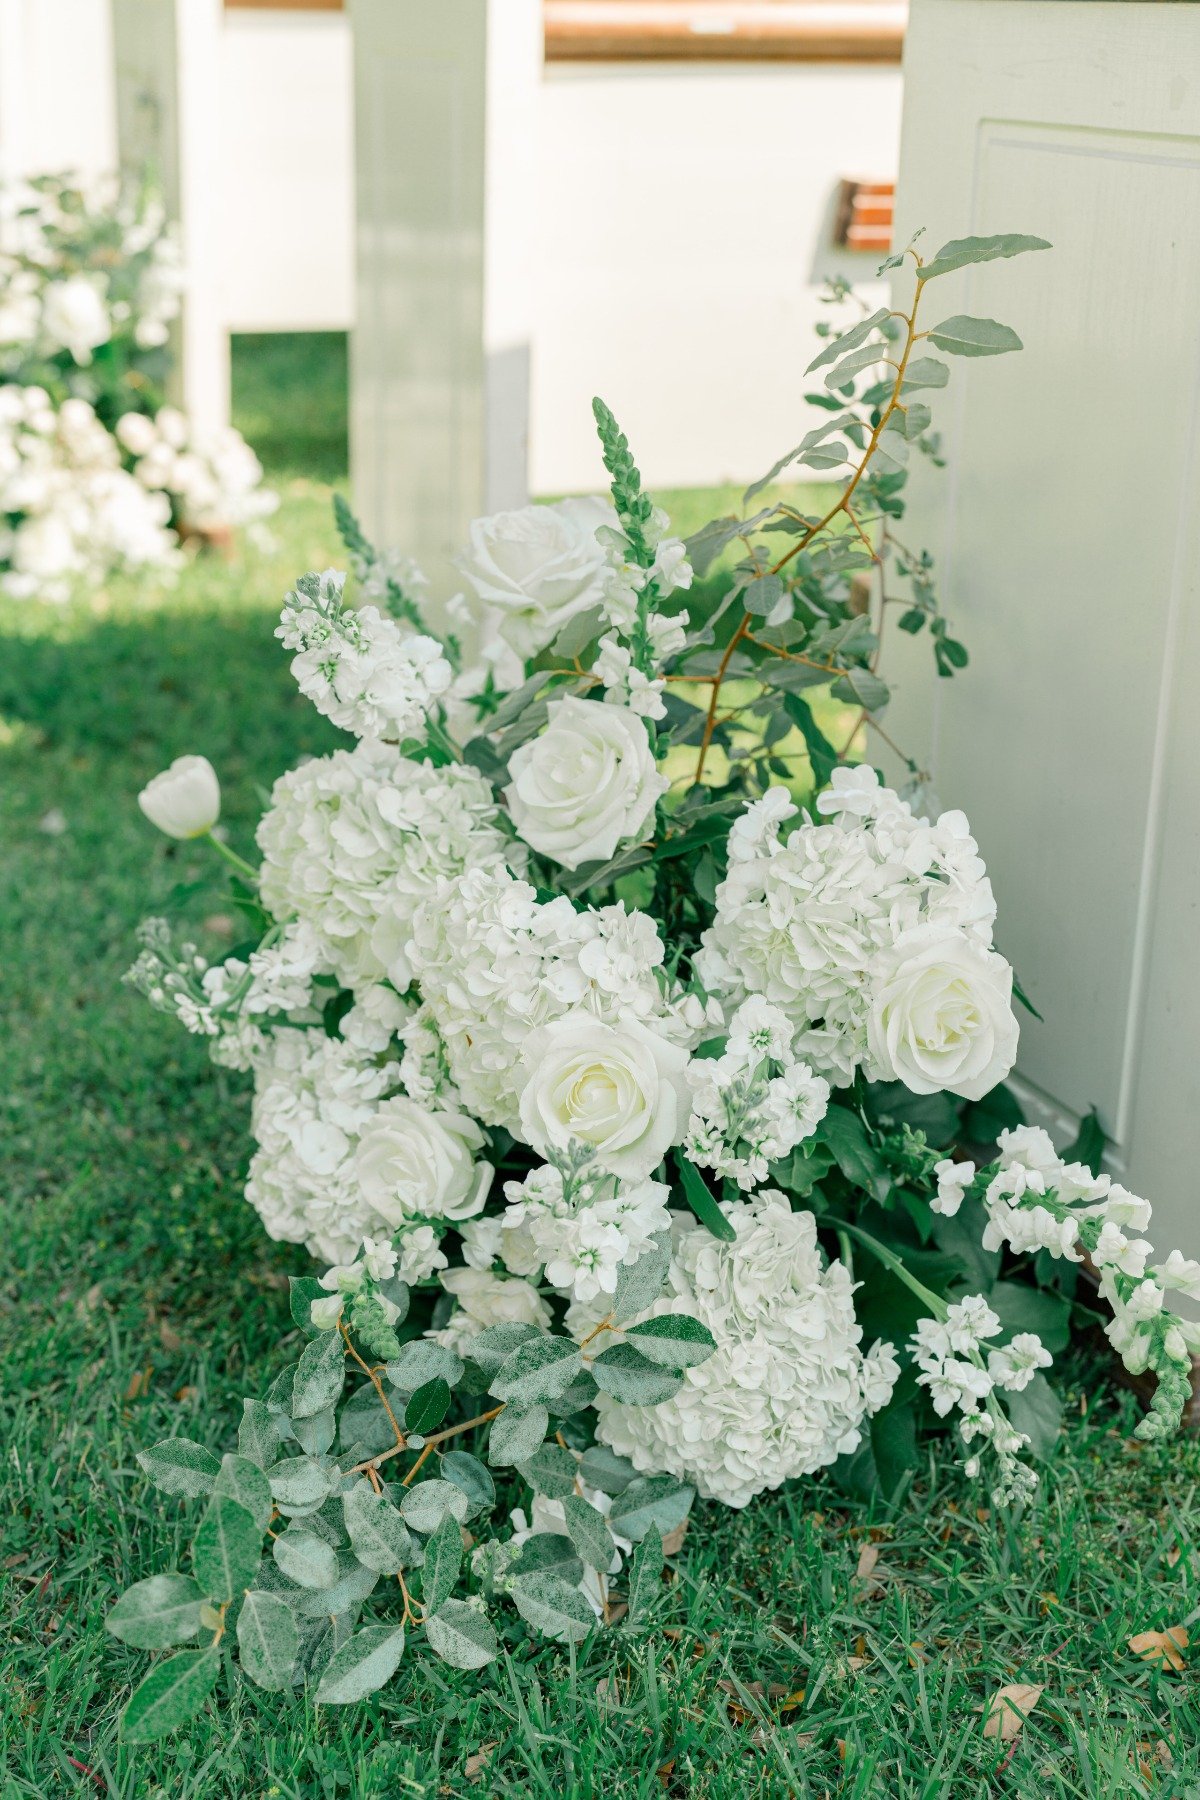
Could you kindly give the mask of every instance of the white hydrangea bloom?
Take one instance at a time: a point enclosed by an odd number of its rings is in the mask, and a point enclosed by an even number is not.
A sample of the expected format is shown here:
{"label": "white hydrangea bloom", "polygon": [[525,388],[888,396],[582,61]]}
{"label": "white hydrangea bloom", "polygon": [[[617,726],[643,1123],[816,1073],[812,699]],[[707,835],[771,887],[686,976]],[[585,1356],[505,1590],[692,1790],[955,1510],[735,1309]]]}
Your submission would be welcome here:
{"label": "white hydrangea bloom", "polygon": [[692,1060],[688,1073],[693,1105],[684,1142],[689,1159],[748,1190],[766,1181],[770,1163],[781,1160],[814,1131],[828,1108],[829,1084],[792,1054],[792,1026],[783,1011],[756,997],[743,1003],[731,1019],[727,1050],[718,1058]]}
{"label": "white hydrangea bloom", "polygon": [[901,1080],[918,1092],[947,1090],[977,1099],[1006,1074],[1016,1053],[1016,1027],[1011,1008],[1011,970],[990,948],[995,905],[982,861],[961,813],[946,813],[934,825],[920,818],[869,770],[836,770],[834,786],[818,802],[830,824],[800,823],[784,842],[779,829],[796,811],[784,789],[773,789],[739,818],[729,836],[729,874],[717,891],[717,916],[696,962],[697,973],[709,988],[737,999],[760,993],[786,1013],[799,1033],[794,1049],[839,1086],[861,1067],[871,1080]]}
{"label": "white hydrangea bloom", "polygon": [[888,1346],[863,1355],[852,1302],[853,1283],[841,1262],[825,1265],[811,1213],[793,1213],[784,1195],[766,1189],[747,1202],[732,1202],[723,1209],[738,1233],[733,1243],[720,1242],[694,1221],[677,1219],[667,1290],[645,1316],[688,1312],[708,1327],[718,1344],[714,1355],[687,1372],[678,1395],[654,1408],[630,1407],[600,1396],[598,1437],[643,1470],[665,1470],[694,1483],[701,1494],[738,1508],[789,1479],[813,1472],[858,1447],[865,1415],[887,1403],[896,1367]]}
{"label": "white hydrangea bloom", "polygon": [[406,988],[412,978],[406,951],[412,918],[420,903],[467,868],[486,870],[502,863],[507,842],[497,825],[491,791],[478,772],[461,764],[440,769],[407,760],[392,746],[364,741],[357,748],[306,762],[278,779],[257,833],[262,856],[261,890],[264,903],[281,920],[294,916],[309,923],[316,932],[326,964],[344,984],[356,987],[389,978],[398,989]]}
{"label": "white hydrangea bloom", "polygon": [[468,872],[446,886],[414,915],[408,959],[444,1043],[449,1070],[469,1111],[485,1123],[521,1133],[520,1099],[529,1074],[522,1054],[530,1032],[580,1010],[603,1020],[648,1026],[668,1043],[691,1049],[712,1017],[699,1002],[659,978],[664,951],[653,922],[628,913],[621,905],[578,913],[565,896],[539,903],[534,888],[500,866],[480,867],[477,857]]}
{"label": "white hydrangea bloom", "polygon": [[454,673],[438,642],[381,614],[373,604],[353,609],[343,605],[344,574],[329,569],[319,576],[307,575],[285,599],[278,635],[286,648],[296,651],[291,668],[302,693],[338,726],[361,737],[401,740],[419,733],[434,706],[450,688]]}

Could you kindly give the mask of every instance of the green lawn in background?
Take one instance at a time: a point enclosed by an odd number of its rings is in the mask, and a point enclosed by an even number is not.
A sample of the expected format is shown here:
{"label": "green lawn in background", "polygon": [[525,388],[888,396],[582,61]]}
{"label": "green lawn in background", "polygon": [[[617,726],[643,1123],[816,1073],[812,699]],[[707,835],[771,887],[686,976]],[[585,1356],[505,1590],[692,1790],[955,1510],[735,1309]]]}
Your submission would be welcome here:
{"label": "green lawn in background", "polygon": [[[1108,1390],[1104,1369],[1080,1361],[1061,1452],[1022,1519],[994,1518],[949,1451],[936,1449],[894,1514],[845,1499],[828,1477],[803,1482],[740,1513],[698,1505],[649,1638],[606,1632],[574,1654],[514,1638],[508,1660],[472,1677],[415,1653],[379,1698],[344,1711],[237,1686],[167,1746],[122,1751],[115,1718],[147,1660],[106,1638],[102,1617],[122,1586],[168,1565],[184,1541],[184,1505],[149,1491],[133,1460],[138,1448],[175,1431],[227,1445],[244,1391],[259,1391],[269,1359],[288,1360],[286,1274],[305,1269],[302,1254],[268,1241],[240,1194],[248,1150],[246,1081],[212,1069],[203,1050],[120,985],[138,917],[211,867],[201,849],[157,837],[136,811],[136,789],[175,754],[202,750],[220,770],[233,844],[247,852],[262,790],[301,754],[325,751],[338,737],[295,692],[273,633],[280,593],[298,570],[338,559],[325,486],[297,476],[297,444],[330,476],[345,422],[313,399],[337,388],[305,349],[293,379],[281,344],[270,345],[270,420],[252,355],[238,347],[239,416],[266,419],[282,460],[278,548],[194,562],[171,589],[121,584],[65,610],[0,604],[0,1149],[5,1229],[0,1254],[0,1799],[69,1795],[145,1800],[399,1800],[447,1795],[744,1799],[759,1796],[1126,1800],[1200,1795],[1195,1675],[1154,1668],[1127,1650],[1131,1634],[1183,1624],[1197,1636],[1196,1439],[1163,1449],[1132,1443],[1133,1402]],[[1012,1742],[983,1737],[981,1708],[1003,1685],[1021,1682],[1043,1689],[1028,1725]],[[190,902],[199,941],[211,951],[239,930],[218,884]]]}

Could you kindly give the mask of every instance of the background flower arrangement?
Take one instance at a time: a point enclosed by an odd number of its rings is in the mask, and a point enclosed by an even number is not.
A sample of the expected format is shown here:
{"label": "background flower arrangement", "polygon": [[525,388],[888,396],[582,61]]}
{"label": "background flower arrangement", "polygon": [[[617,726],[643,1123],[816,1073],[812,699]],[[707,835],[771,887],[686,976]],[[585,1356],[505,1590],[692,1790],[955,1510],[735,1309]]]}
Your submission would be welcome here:
{"label": "background flower arrangement", "polygon": [[183,414],[165,403],[170,364],[169,329],[179,310],[181,275],[178,245],[159,203],[144,189],[135,192],[106,180],[86,188],[62,177],[46,176],[9,187],[0,197],[0,542],[0,581],[16,596],[61,599],[80,581],[98,581],[117,568],[172,567],[181,538],[215,536],[263,518],[274,509],[276,497],[261,487],[262,468],[236,429],[198,437]]}
{"label": "background flower arrangement", "polygon": [[[475,523],[460,567],[474,595],[428,632],[414,570],[376,555],[347,513],[341,523],[365,603],[351,610],[332,571],[298,581],[278,629],[303,692],[360,742],[281,777],[260,828],[261,870],[226,855],[253,937],[214,968],[152,920],[132,979],[233,1067],[253,1070],[255,1155],[247,1190],[273,1235],[304,1242],[332,1268],[292,1283],[301,1356],[246,1408],[236,1453],[223,1459],[178,1438],[144,1453],[142,1466],[167,1492],[208,1497],[188,1575],[157,1576],[129,1591],[109,1618],[114,1633],[152,1650],[207,1639],[155,1666],[129,1705],[127,1735],[154,1737],[200,1705],[219,1677],[221,1640],[235,1629],[244,1671],[267,1687],[314,1680],[318,1699],[344,1703],[390,1678],[413,1626],[457,1668],[489,1662],[512,1621],[572,1641],[612,1614],[615,1577],[637,1629],[695,1492],[734,1504],[842,1458],[847,1480],[891,1491],[917,1460],[918,1433],[950,1416],[999,1504],[1026,1495],[1057,1418],[1044,1370],[1069,1331],[1075,1264],[1088,1253],[1114,1311],[1108,1333],[1127,1363],[1160,1377],[1143,1436],[1172,1428],[1187,1390],[1188,1330],[1164,1308],[1165,1287],[1200,1287],[1200,1267],[1176,1256],[1152,1266],[1146,1204],[1016,1120],[1002,1083],[1017,1049],[1011,971],[991,945],[995,903],[963,816],[923,817],[921,783],[903,798],[847,759],[888,698],[878,659],[884,618],[930,633],[944,675],[966,662],[937,609],[928,560],[895,541],[909,447],[937,455],[921,392],[945,385],[949,367],[924,349],[983,355],[1019,348],[1015,334],[987,319],[917,324],[927,282],[965,263],[1042,247],[1038,239],[966,239],[920,260],[912,311],[864,316],[819,354],[829,417],[787,459],[848,472],[839,502],[820,518],[781,504],[713,525],[684,547],[651,504],[612,416],[596,405],[614,505],[578,501]],[[212,833],[220,790],[203,758],[184,758],[147,788],[142,809],[173,837]],[[692,567],[734,541],[745,553],[716,612],[687,610]],[[844,743],[829,740],[804,695],[826,684],[857,711]],[[517,1469],[533,1506],[463,1553]],[[799,739],[815,780],[799,811],[790,745]],[[1000,1130],[998,1150],[979,1168],[952,1149]]]}

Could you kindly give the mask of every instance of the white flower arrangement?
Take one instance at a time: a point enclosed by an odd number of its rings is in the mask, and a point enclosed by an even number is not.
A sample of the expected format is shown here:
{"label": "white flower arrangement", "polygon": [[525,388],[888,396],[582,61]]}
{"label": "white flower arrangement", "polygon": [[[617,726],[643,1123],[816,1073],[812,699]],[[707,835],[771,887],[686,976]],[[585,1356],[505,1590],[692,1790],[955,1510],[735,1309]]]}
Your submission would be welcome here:
{"label": "white flower arrangement", "polygon": [[[259,829],[257,871],[214,838],[265,927],[258,948],[211,968],[159,920],[147,928],[133,983],[254,1081],[250,1198],[273,1236],[304,1242],[333,1267],[293,1283],[293,1317],[307,1340],[297,1363],[246,1409],[234,1498],[261,1489],[286,1522],[256,1585],[258,1532],[240,1584],[256,1617],[278,1612],[278,1680],[318,1679],[317,1699],[346,1700],[387,1678],[413,1625],[451,1664],[478,1668],[498,1653],[505,1605],[549,1636],[576,1642],[607,1615],[609,1578],[627,1577],[634,1618],[695,1495],[738,1506],[851,1457],[858,1481],[886,1492],[919,1463],[918,1438],[954,1415],[971,1476],[986,1474],[997,1505],[1026,1497],[1056,1433],[1046,1337],[1066,1335],[1070,1299],[1050,1270],[1089,1257],[1113,1314],[1108,1336],[1128,1367],[1159,1377],[1142,1437],[1178,1424],[1197,1332],[1166,1309],[1167,1287],[1200,1292],[1200,1263],[1151,1260],[1147,1204],[1026,1126],[1011,1125],[988,1160],[960,1155],[981,1101],[1014,1114],[1005,1082],[1018,1050],[1012,971],[991,943],[996,908],[984,864],[961,812],[927,818],[856,756],[886,699],[877,639],[898,555],[888,535],[908,444],[929,446],[915,321],[927,281],[959,261],[1038,248],[1041,240],[967,240],[917,269],[912,311],[866,316],[816,358],[841,410],[792,453],[848,462],[840,501],[817,519],[782,501],[679,542],[650,501],[611,413],[595,406],[613,504],[564,502],[476,522],[459,565],[474,589],[474,642],[426,631],[415,571],[374,551],[343,504],[338,513],[361,592],[356,606],[333,571],[298,581],[278,631],[303,692],[359,742],[280,776]],[[323,1674],[305,1635],[305,1520],[320,1512],[335,1620],[363,1603],[380,1575],[398,1574],[403,1614],[344,1635]],[[193,765],[150,783],[142,808],[174,838],[212,829],[216,784]],[[906,557],[905,629],[927,629],[948,673],[966,661],[935,604],[927,561]],[[464,1520],[490,1514],[513,1468],[535,1497],[474,1553],[469,1598],[457,1598]],[[693,593],[693,564],[734,543],[745,553],[716,593]],[[821,683],[854,709],[851,732],[823,725],[805,694]],[[878,581],[875,619],[861,613],[848,577],[865,563]],[[154,1472],[208,1466],[169,1442],[146,1457]],[[187,1477],[227,1512],[233,1476]],[[241,1651],[256,1680],[264,1660],[255,1637]],[[1005,329],[945,332],[946,348]]]}

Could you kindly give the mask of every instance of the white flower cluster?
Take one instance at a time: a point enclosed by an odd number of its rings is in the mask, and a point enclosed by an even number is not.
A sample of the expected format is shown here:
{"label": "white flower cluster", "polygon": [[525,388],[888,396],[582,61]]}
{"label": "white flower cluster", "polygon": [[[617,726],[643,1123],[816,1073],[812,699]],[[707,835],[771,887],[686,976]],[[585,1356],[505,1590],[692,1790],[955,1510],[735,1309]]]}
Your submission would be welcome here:
{"label": "white flower cluster", "polygon": [[440,698],[450,688],[453,673],[440,645],[432,638],[405,628],[370,604],[356,609],[343,604],[344,574],[329,569],[322,574],[302,577],[295,590],[287,595],[276,634],[287,648],[296,652],[290,667],[302,692],[337,726],[366,739],[402,740],[418,733]]}
{"label": "white flower cluster", "polygon": [[[474,855],[471,868],[415,913],[409,953],[412,968],[445,1046],[449,1068],[469,1110],[487,1125],[502,1125],[530,1141],[522,1124],[522,1101],[531,1120],[539,1091],[548,1104],[539,1114],[545,1134],[564,1147],[567,1141],[597,1142],[583,1114],[594,1101],[601,1135],[618,1136],[631,1115],[654,1128],[671,1111],[671,1131],[687,1117],[676,1090],[690,1049],[713,1017],[695,998],[674,990],[661,976],[663,946],[653,919],[622,904],[578,912],[564,896],[540,903],[533,888],[496,862],[485,868]],[[577,1068],[560,1093],[557,1077],[571,1066],[579,1022],[587,1023],[589,1046],[600,1066],[590,1087]],[[533,1040],[535,1030],[552,1034]]]}
{"label": "white flower cluster", "polygon": [[[956,1409],[962,1414],[958,1431],[967,1446],[981,1439],[995,1452],[999,1465],[993,1491],[997,1505],[1028,1496],[1037,1485],[1036,1473],[1019,1459],[1020,1452],[1031,1440],[1014,1428],[994,1396],[999,1392],[1021,1392],[1041,1369],[1051,1366],[1052,1359],[1035,1333],[1016,1333],[1006,1345],[984,1351],[987,1341],[1001,1334],[1001,1321],[982,1295],[973,1295],[947,1307],[945,1319],[922,1318],[909,1347],[919,1371],[918,1383],[927,1388],[936,1414],[943,1418]],[[974,1451],[965,1465],[969,1476],[980,1474],[980,1452]]]}
{"label": "white flower cluster", "polygon": [[599,533],[607,552],[608,573],[604,586],[604,612],[612,629],[601,638],[594,671],[604,685],[606,700],[653,719],[665,716],[663,663],[682,649],[686,640],[686,619],[659,611],[658,602],[691,585],[693,574],[682,539],[666,535],[670,520],[656,507],[641,533],[654,552],[653,564],[644,568],[634,556],[632,543],[619,525],[608,526]]}
{"label": "white flower cluster", "polygon": [[392,746],[364,739],[353,751],[340,750],[303,764],[278,779],[257,833],[263,860],[260,889],[265,904],[280,922],[297,917],[313,926],[324,964],[347,986],[356,987],[389,977],[400,991],[412,980],[407,948],[413,916],[421,903],[466,869],[485,871],[502,863],[507,842],[497,825],[491,792],[477,771],[461,765],[440,769],[408,761]]}
{"label": "white flower cluster", "polygon": [[793,1213],[785,1195],[764,1189],[750,1201],[729,1203],[722,1209],[737,1232],[733,1244],[720,1243],[693,1220],[677,1220],[667,1290],[645,1316],[687,1312],[707,1326],[718,1344],[712,1357],[688,1371],[678,1395],[654,1407],[632,1407],[600,1396],[598,1436],[642,1470],[666,1470],[694,1483],[701,1494],[738,1508],[789,1479],[823,1468],[859,1445],[864,1417],[886,1405],[899,1371],[891,1346],[877,1344],[864,1356],[853,1306],[851,1277],[841,1262],[824,1263],[811,1213]]}
{"label": "white flower cluster", "polygon": [[174,407],[163,406],[154,417],[142,412],[128,412],[116,422],[115,437],[132,460],[132,475],[147,491],[169,495],[175,519],[189,531],[209,532],[242,527],[259,521],[278,508],[278,495],[262,486],[263,467],[239,431],[230,426],[209,434],[198,433],[184,414]]}
{"label": "white flower cluster", "polygon": [[56,411],[43,388],[0,385],[0,585],[14,597],[64,601],[79,583],[99,582],[117,569],[137,569],[147,565],[172,566],[177,559],[175,539],[169,529],[170,507],[165,495],[148,492],[121,467],[117,445],[86,401],[71,397]]}
{"label": "white flower cluster", "polygon": [[779,827],[797,813],[785,789],[775,788],[747,809],[729,835],[729,874],[717,891],[717,921],[706,934],[696,971],[709,988],[741,998],[758,992],[785,1012],[799,1032],[794,1049],[839,1086],[861,1068],[871,1080],[900,1081],[918,1094],[945,1091],[978,1100],[1009,1072],[1016,1055],[1011,968],[990,947],[995,908],[990,883],[962,813],[944,813],[934,824],[919,818],[867,768],[839,769],[817,805],[831,823],[798,825],[784,841]]}
{"label": "white flower cluster", "polygon": [[505,1183],[506,1210],[499,1220],[494,1252],[512,1273],[530,1277],[543,1270],[545,1280],[568,1300],[586,1303],[615,1293],[619,1269],[637,1261],[660,1233],[670,1230],[669,1187],[649,1178],[623,1182],[596,1167],[589,1153],[536,1168],[520,1182]]}
{"label": "white flower cluster", "polygon": [[693,1104],[684,1146],[691,1161],[737,1183],[745,1191],[767,1180],[770,1164],[783,1158],[814,1131],[828,1107],[829,1085],[793,1054],[793,1028],[785,1013],[757,996],[741,1004],[730,1021],[727,1045],[720,1057],[694,1059],[688,1070]]}

